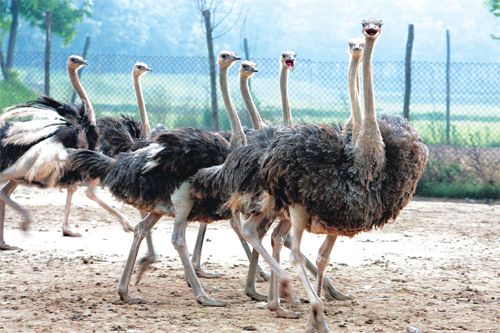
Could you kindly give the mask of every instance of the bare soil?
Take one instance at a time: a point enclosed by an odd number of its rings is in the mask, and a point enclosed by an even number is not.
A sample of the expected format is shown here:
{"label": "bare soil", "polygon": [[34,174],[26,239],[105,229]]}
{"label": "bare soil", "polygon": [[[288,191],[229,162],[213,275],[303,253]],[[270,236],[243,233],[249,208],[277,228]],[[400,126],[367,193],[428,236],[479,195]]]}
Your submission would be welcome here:
{"label": "bare soil", "polygon": [[[266,307],[265,303],[251,301],[243,294],[247,264],[239,242],[225,220],[209,227],[203,253],[206,268],[221,274],[219,279],[201,279],[209,295],[230,302],[226,308],[208,308],[197,304],[189,288],[184,281],[181,263],[170,242],[171,222],[163,219],[155,229],[154,238],[160,260],[138,286],[130,286],[131,295],[143,297],[148,303],[136,305],[123,304],[119,299],[116,288],[132,239],[111,216],[86,198],[81,191],[75,193],[71,219],[72,226],[83,235],[79,238],[63,238],[60,228],[64,210],[65,192],[20,188],[12,196],[32,212],[35,222],[29,234],[23,234],[18,228],[20,218],[8,209],[6,224],[6,241],[24,250],[0,252],[0,332],[68,332],[72,331],[189,332],[304,332],[309,305],[305,303],[297,306],[304,316],[297,320],[278,319]],[[340,238],[334,248],[328,273],[334,280],[337,287],[353,296],[351,301],[325,301],[330,328],[335,332],[405,332],[417,329],[421,332],[498,332],[500,325],[500,205],[460,201],[444,201],[416,199],[406,208],[398,219],[384,228],[349,239]],[[307,234],[303,247],[304,253],[313,259],[324,237]],[[285,260],[283,264],[294,279],[294,290],[299,297],[306,298],[305,292],[289,262]],[[133,222],[138,221],[138,212],[116,202]],[[197,225],[193,224],[188,231],[188,243],[192,249],[196,235]],[[261,293],[267,293],[268,282],[262,282],[257,285]],[[284,251],[282,258],[288,259],[290,252]],[[110,198],[106,191],[100,191],[105,198]],[[271,242],[266,237],[265,244],[269,247]]]}

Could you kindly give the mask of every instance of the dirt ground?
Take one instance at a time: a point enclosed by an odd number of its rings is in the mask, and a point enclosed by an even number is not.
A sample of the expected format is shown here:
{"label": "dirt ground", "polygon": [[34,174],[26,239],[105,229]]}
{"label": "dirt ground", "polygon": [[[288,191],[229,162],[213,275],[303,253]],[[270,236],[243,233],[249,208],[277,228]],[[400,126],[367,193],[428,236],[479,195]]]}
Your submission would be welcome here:
{"label": "dirt ground", "polygon": [[[250,301],[243,293],[247,264],[243,251],[227,222],[223,221],[209,227],[203,253],[206,268],[221,274],[221,279],[201,280],[209,295],[229,302],[226,308],[209,308],[198,305],[184,280],[180,261],[170,242],[171,223],[163,219],[155,229],[154,238],[160,260],[138,286],[130,286],[131,296],[142,296],[148,303],[136,305],[123,304],[116,293],[117,285],[133,235],[124,232],[114,219],[79,192],[75,193],[71,219],[72,224],[83,236],[79,238],[61,237],[60,224],[64,211],[65,194],[56,190],[39,190],[19,188],[13,197],[30,209],[36,222],[27,236],[18,229],[19,218],[8,209],[6,224],[6,241],[24,250],[0,252],[0,332],[68,332],[72,331],[187,332],[303,332],[310,304],[300,304],[299,309],[305,316],[297,320],[278,319],[266,307],[266,303]],[[421,332],[498,332],[500,325],[500,206],[492,204],[416,199],[403,212],[396,222],[380,230],[360,235],[352,239],[340,238],[334,248],[328,273],[338,288],[353,295],[353,301],[326,301],[327,319],[333,332],[405,332],[417,329]],[[323,237],[307,234],[303,247],[304,253],[313,259]],[[289,262],[285,260],[283,265],[289,270],[294,281],[294,292],[305,299],[305,292]],[[188,229],[188,243],[192,249],[198,225],[194,224]],[[134,223],[139,216],[134,210],[117,203]],[[259,282],[258,290],[267,293],[267,282]],[[284,251],[282,258],[287,259],[290,252]],[[269,247],[271,242],[266,237],[265,244]]]}

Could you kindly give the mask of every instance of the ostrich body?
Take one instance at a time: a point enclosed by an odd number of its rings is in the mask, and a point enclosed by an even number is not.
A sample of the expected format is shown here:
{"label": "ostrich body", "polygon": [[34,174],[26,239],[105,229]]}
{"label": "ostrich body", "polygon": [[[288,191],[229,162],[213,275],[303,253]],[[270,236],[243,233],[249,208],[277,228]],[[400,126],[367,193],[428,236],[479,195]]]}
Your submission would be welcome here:
{"label": "ostrich body", "polygon": [[283,130],[277,135],[262,162],[261,173],[267,192],[262,198],[262,210],[257,214],[251,215],[245,222],[243,233],[245,237],[269,263],[278,276],[282,288],[289,289],[289,276],[258,242],[258,234],[255,230],[263,216],[271,216],[281,209],[289,209],[292,227],[292,259],[306,288],[311,304],[311,310],[307,331],[329,332],[324,314],[322,302],[306,276],[300,251],[300,242],[304,230],[328,236],[319,253],[319,257],[328,258],[335,239],[339,235],[351,237],[360,232],[383,226],[387,222],[396,218],[403,207],[410,201],[427,160],[427,150],[417,134],[403,119],[395,117],[383,117],[379,123],[375,117],[371,67],[371,59],[374,43],[381,30],[381,22],[377,20],[363,21],[363,31],[365,38],[365,52],[363,60],[364,117],[357,140],[354,144],[334,127],[323,125],[303,125]]}
{"label": "ostrich body", "polygon": [[[6,244],[3,237],[3,228],[5,213],[5,205],[10,206],[23,217],[22,227],[26,228],[31,222],[31,217],[28,211],[20,206],[9,197],[19,183],[44,187],[61,186],[58,182],[65,172],[66,168],[65,164],[68,156],[67,148],[87,148],[94,149],[97,141],[97,133],[94,113],[90,102],[84,93],[82,97],[82,105],[63,104],[47,97],[42,97],[38,101],[11,108],[0,117],[2,123],[0,131],[1,142],[0,147],[1,162],[0,181],[5,183],[0,193],[0,249],[7,250],[16,248]],[[69,56],[67,66],[69,76],[74,85],[83,91],[78,81],[77,71],[87,63],[80,56]],[[29,120],[21,120],[9,123],[3,123],[6,120],[21,117]]]}

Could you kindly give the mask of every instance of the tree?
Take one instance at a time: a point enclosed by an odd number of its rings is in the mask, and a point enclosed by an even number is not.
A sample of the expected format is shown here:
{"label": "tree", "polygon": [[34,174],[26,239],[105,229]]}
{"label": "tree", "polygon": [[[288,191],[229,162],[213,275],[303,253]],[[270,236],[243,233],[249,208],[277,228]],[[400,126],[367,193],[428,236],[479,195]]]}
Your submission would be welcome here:
{"label": "tree", "polygon": [[[196,0],[200,12],[202,17],[202,25],[206,38],[208,54],[210,79],[211,103],[211,124],[212,130],[219,130],[219,124],[218,115],[217,94],[215,60],[214,48],[213,46],[214,40],[228,33],[236,24],[239,18],[239,14],[235,21],[224,29],[220,29],[217,33],[216,30],[232,13],[234,6],[234,1],[231,2],[229,8],[225,9],[223,0],[210,0],[208,3],[207,0]],[[220,19],[216,19],[217,15],[221,15]]]}
{"label": "tree", "polygon": [[9,74],[14,62],[14,53],[17,35],[17,31],[20,17],[29,23],[30,26],[45,30],[45,13],[50,10],[52,14],[52,33],[62,37],[63,45],[68,45],[76,35],[76,26],[83,21],[84,17],[90,17],[92,8],[92,0],[84,0],[79,7],[75,6],[72,0],[10,0],[10,6],[8,6],[9,0],[0,0],[0,43],[2,40],[3,34],[8,28],[9,32],[9,36],[5,60],[0,50],[0,58],[2,70],[5,80],[9,79]]}
{"label": "tree", "polygon": [[[500,17],[500,0],[488,0],[487,2],[489,10],[494,16],[499,17]],[[500,40],[500,36],[495,36],[494,34],[490,34],[493,39]]]}

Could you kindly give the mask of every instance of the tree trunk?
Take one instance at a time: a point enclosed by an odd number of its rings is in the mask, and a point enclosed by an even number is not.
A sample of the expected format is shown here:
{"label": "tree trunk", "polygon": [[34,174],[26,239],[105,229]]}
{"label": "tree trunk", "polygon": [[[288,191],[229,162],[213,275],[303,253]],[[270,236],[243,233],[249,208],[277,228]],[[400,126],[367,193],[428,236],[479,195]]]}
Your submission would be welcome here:
{"label": "tree trunk", "polygon": [[411,84],[411,65],[412,51],[414,36],[414,27],[412,23],[408,27],[408,37],[406,46],[405,69],[405,90],[404,99],[403,116],[408,120],[410,120],[410,106]]}
{"label": "tree trunk", "polygon": [[450,35],[449,30],[446,30],[446,130],[445,128],[446,135],[445,133],[446,139],[446,144],[450,144]]}
{"label": "tree trunk", "polygon": [[[2,74],[3,77],[7,82],[8,78],[8,74],[5,65],[4,56],[2,51],[0,47],[0,67]],[[1,47],[1,43],[0,45]]]}
{"label": "tree trunk", "polygon": [[44,93],[46,96],[50,96],[50,65],[51,43],[51,13],[50,11],[46,11],[45,16],[45,30],[46,34],[45,55],[44,69],[45,75]]}
{"label": "tree trunk", "polygon": [[13,64],[14,53],[18,27],[19,23],[19,0],[12,0],[11,5],[11,9],[12,21],[11,21],[9,37],[6,58],[5,67],[8,75],[9,70],[12,68]]}
{"label": "tree trunk", "polygon": [[211,22],[210,11],[208,10],[203,10],[202,14],[204,18],[205,27],[206,31],[206,36],[208,52],[209,63],[210,77],[211,101],[211,122],[212,130],[216,131],[219,130],[218,112],[217,99],[216,74],[215,63],[215,58],[213,46],[213,36],[212,34],[213,30]]}
{"label": "tree trunk", "polygon": [[[82,56],[85,59],[87,59],[88,49],[89,51],[90,43],[91,39],[90,36],[87,36],[84,44]],[[74,91],[72,92],[71,101],[73,103],[75,103],[76,97],[76,92]],[[78,71],[78,76],[81,77],[82,72],[83,68]]]}

